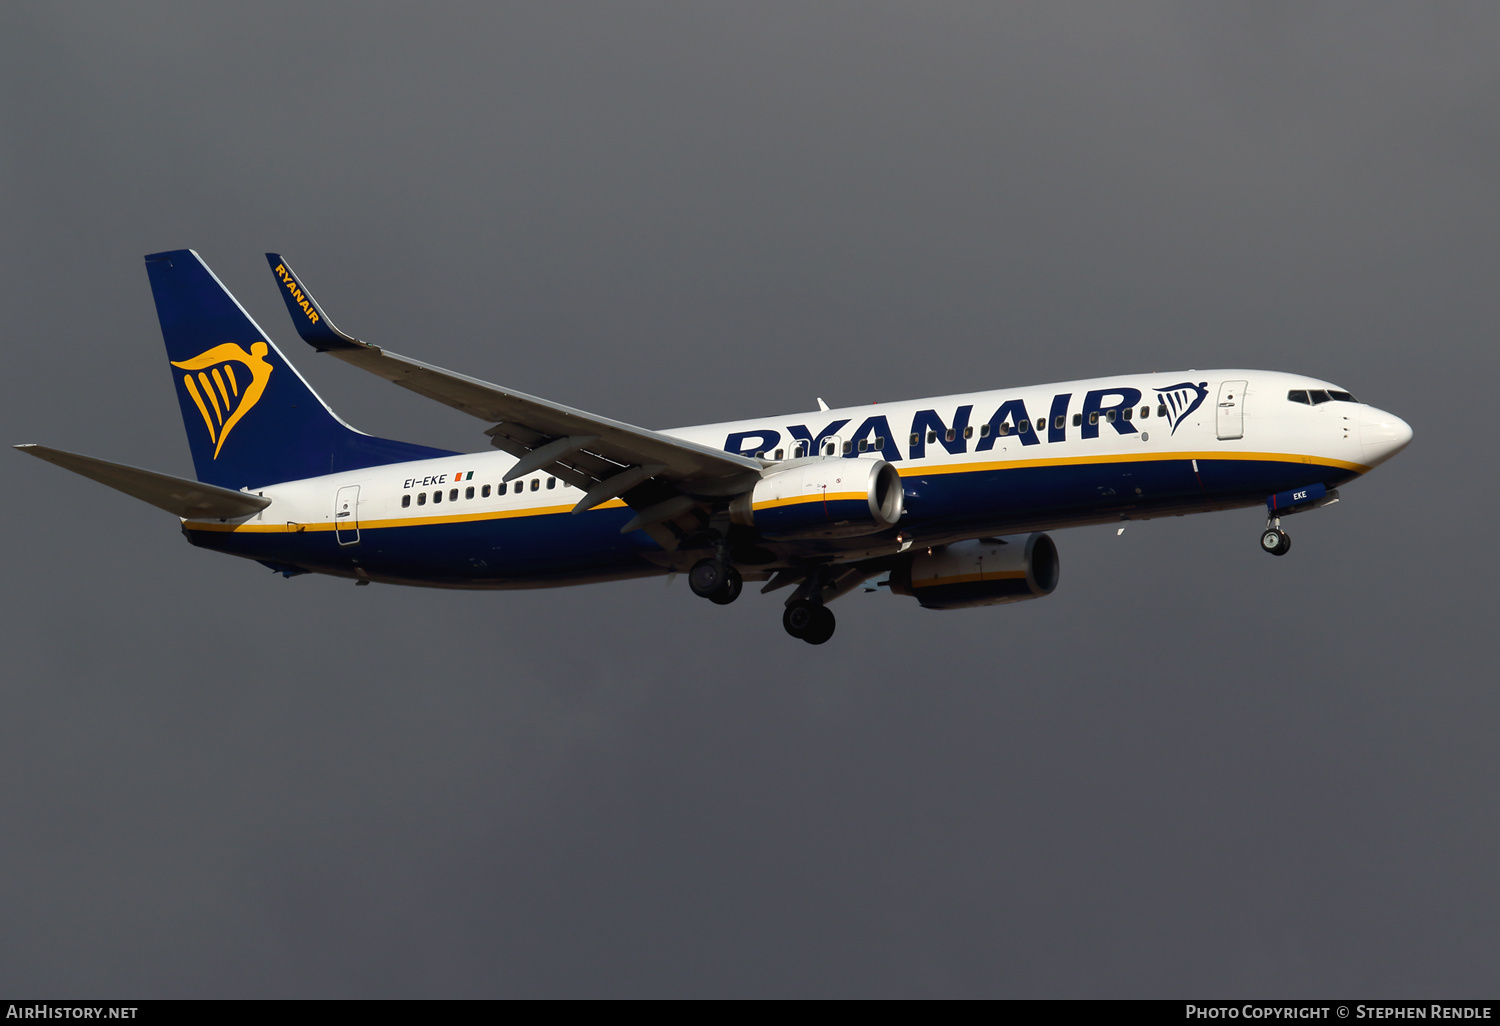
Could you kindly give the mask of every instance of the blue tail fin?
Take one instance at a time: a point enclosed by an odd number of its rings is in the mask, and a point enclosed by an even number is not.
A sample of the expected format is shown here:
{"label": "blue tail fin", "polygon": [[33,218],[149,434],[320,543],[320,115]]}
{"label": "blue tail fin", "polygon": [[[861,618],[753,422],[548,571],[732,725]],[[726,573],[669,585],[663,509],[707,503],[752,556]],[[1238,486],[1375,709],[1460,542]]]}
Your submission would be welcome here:
{"label": "blue tail fin", "polygon": [[364,435],[337,419],[195,252],[181,250],[148,255],[145,260],[199,481],[229,488],[253,487],[361,468],[449,455],[453,452]]}

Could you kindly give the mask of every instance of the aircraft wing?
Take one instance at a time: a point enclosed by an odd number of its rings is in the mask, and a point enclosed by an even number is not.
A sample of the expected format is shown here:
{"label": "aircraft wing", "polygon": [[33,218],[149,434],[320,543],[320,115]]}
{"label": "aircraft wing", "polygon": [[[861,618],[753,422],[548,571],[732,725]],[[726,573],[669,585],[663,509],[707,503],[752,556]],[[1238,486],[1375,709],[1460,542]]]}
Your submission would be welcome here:
{"label": "aircraft wing", "polygon": [[270,505],[272,500],[259,496],[34,444],[15,445],[21,451],[79,474],[186,519],[222,518],[229,519],[248,516]]}
{"label": "aircraft wing", "polygon": [[407,389],[494,424],[487,432],[493,445],[521,459],[506,479],[542,470],[588,492],[574,512],[579,512],[621,495],[637,511],[644,527],[663,505],[681,507],[654,522],[683,513],[687,508],[674,497],[731,495],[752,484],[764,465],[759,461],[589,413],[408,358],[358,340],[336,328],[280,255],[266,254],[300,336],[313,347]]}

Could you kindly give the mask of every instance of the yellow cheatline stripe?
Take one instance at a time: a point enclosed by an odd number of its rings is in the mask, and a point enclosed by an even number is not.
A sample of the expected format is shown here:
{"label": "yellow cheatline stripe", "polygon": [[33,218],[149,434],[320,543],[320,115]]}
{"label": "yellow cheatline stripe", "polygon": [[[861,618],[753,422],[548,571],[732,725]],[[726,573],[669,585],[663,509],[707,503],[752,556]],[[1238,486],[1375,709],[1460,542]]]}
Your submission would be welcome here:
{"label": "yellow cheatline stripe", "polygon": [[1234,451],[1174,451],[1019,460],[994,462],[951,463],[927,467],[913,466],[897,468],[902,476],[915,476],[1052,466],[1077,466],[1099,464],[1207,460],[1262,461],[1337,467],[1359,473],[1368,472],[1370,466],[1324,457],[1300,454]]}
{"label": "yellow cheatline stripe", "polygon": [[215,367],[212,371],[212,376],[222,398],[223,398],[226,410],[231,409],[232,405],[230,402],[228,391],[225,386],[219,368]]}
{"label": "yellow cheatline stripe", "polygon": [[202,415],[209,433],[211,441],[216,441],[216,431],[214,423],[200,394],[191,374],[185,374],[183,380],[194,402]]}
{"label": "yellow cheatline stripe", "polygon": [[1025,571],[1006,571],[1002,572],[988,572],[918,580],[913,580],[910,585],[915,588],[944,584],[967,583],[982,581],[1009,579],[1025,579]]}
{"label": "yellow cheatline stripe", "polygon": [[223,422],[223,415],[221,411],[217,397],[215,395],[208,378],[204,373],[199,372],[198,376],[203,391],[207,396],[214,410],[215,415],[221,426]]}
{"label": "yellow cheatline stripe", "polygon": [[821,503],[825,501],[861,500],[867,499],[867,493],[862,491],[824,494],[820,492],[786,498],[755,503],[752,508],[757,511],[762,509],[808,503]]}
{"label": "yellow cheatline stripe", "polygon": [[233,368],[233,363],[227,363],[222,366],[229,381],[234,394],[237,398],[239,394],[237,383]]}
{"label": "yellow cheatline stripe", "polygon": [[[490,520],[500,520],[570,512],[573,504],[432,516],[376,520],[360,520],[356,525],[360,529],[427,526]],[[340,525],[333,522],[288,523],[247,523],[241,524],[187,521],[183,525],[190,529],[237,533],[295,533],[333,531],[342,528],[350,531],[355,525]],[[612,499],[594,509],[622,508],[627,505],[622,499]]]}

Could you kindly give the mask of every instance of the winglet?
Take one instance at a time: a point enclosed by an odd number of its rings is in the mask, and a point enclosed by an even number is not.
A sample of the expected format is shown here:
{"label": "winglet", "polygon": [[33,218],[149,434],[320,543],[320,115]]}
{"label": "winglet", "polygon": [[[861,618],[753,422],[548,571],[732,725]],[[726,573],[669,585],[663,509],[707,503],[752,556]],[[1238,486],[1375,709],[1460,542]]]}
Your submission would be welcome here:
{"label": "winglet", "polygon": [[322,353],[332,349],[373,348],[339,330],[327,316],[287,263],[279,254],[267,252],[266,256],[279,285],[295,327],[301,338]]}

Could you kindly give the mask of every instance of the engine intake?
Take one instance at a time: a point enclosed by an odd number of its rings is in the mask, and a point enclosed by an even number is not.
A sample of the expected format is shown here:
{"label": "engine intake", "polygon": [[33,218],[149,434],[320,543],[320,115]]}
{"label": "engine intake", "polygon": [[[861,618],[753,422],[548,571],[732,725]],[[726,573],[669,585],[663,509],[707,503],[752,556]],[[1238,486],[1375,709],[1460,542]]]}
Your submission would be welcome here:
{"label": "engine intake", "polygon": [[899,473],[893,465],[880,459],[811,458],[764,475],[752,490],[736,498],[729,507],[732,522],[756,528],[764,537],[776,539],[804,539],[861,536],[882,531],[895,525],[903,513],[904,493]]}
{"label": "engine intake", "polygon": [[955,609],[1024,601],[1048,595],[1056,588],[1061,571],[1056,545],[1043,532],[1024,536],[966,541],[913,554],[899,564],[890,575],[890,587],[893,593],[915,597],[924,608]]}

